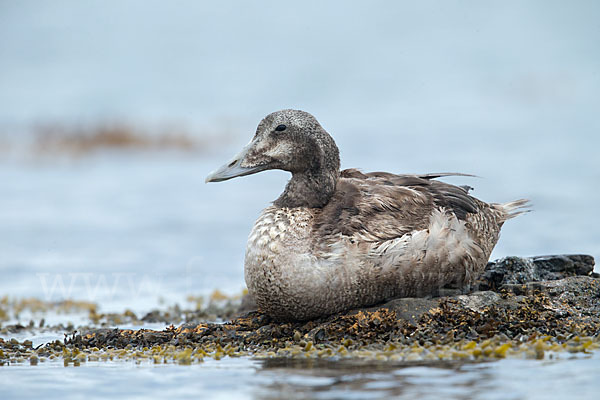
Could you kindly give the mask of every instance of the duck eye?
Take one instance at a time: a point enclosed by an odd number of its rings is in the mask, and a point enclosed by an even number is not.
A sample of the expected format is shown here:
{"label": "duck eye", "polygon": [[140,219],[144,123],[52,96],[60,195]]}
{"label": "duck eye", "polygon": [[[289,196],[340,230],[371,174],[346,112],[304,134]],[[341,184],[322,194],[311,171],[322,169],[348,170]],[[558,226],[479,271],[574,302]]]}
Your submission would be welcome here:
{"label": "duck eye", "polygon": [[275,131],[276,131],[280,132],[285,130],[287,128],[286,125],[282,124],[278,125],[275,129]]}

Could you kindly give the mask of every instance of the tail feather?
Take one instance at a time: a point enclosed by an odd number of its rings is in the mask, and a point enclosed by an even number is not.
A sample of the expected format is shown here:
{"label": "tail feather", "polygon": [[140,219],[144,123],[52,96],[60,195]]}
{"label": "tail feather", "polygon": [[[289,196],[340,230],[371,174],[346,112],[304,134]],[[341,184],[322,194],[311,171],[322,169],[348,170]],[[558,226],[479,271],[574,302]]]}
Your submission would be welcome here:
{"label": "tail feather", "polygon": [[498,204],[499,208],[503,210],[505,215],[504,219],[506,220],[511,219],[522,214],[527,213],[532,211],[531,206],[532,208],[531,202],[527,199],[520,199],[508,203]]}

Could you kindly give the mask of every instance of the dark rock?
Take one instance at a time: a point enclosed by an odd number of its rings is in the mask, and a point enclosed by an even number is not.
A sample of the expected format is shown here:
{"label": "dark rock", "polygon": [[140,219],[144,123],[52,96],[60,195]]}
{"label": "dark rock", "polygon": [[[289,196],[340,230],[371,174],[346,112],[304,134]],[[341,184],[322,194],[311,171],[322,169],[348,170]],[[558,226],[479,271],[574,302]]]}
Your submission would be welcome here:
{"label": "dark rock", "polygon": [[512,285],[525,284],[531,282],[545,281],[562,279],[571,276],[592,276],[592,274],[595,262],[593,257],[588,255],[552,255],[548,256],[540,256],[527,258],[519,257],[506,257],[495,261],[489,262],[484,273],[480,279],[479,286],[479,290],[499,290],[505,285]]}
{"label": "dark rock", "polygon": [[8,325],[3,328],[3,330],[5,330],[10,333],[18,333],[28,328],[20,324],[15,324],[13,325]]}
{"label": "dark rock", "polygon": [[141,320],[147,323],[169,323],[170,319],[166,317],[158,310],[154,310],[152,311],[147,313]]}
{"label": "dark rock", "polygon": [[553,256],[540,256],[532,257],[531,259],[539,272],[542,280],[549,280],[562,279],[569,276],[589,276],[594,268],[595,262],[593,257],[589,255],[557,255]]}

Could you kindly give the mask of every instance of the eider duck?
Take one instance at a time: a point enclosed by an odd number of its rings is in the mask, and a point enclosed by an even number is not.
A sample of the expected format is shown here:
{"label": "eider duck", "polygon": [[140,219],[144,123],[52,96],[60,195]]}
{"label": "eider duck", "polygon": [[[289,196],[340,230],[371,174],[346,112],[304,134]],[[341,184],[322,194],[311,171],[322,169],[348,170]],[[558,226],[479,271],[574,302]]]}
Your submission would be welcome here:
{"label": "eider duck", "polygon": [[399,175],[383,172],[363,173],[356,169],[340,170],[339,151],[333,139],[312,115],[304,111],[288,109],[271,113],[260,122],[250,143],[229,162],[209,175],[205,182],[218,182],[271,169],[287,170],[293,175],[282,193],[258,218],[248,238],[245,259],[245,278],[248,289],[261,310],[277,320],[308,320],[359,307],[374,305],[393,298],[435,296],[443,287],[468,288],[483,271],[505,221],[523,212],[529,202],[520,200],[502,204],[488,204],[469,195],[469,187],[459,187],[434,179],[453,174]]}

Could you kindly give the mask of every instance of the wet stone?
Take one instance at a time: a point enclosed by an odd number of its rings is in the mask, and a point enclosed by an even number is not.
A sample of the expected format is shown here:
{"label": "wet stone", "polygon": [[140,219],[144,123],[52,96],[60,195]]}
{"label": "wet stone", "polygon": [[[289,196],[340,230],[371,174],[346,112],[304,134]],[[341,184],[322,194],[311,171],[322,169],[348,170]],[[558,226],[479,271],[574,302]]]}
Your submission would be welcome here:
{"label": "wet stone", "polygon": [[494,261],[488,263],[485,271],[480,280],[479,285],[479,290],[495,290],[499,289],[504,285],[524,284],[530,282],[536,282],[562,279],[571,276],[592,276],[595,263],[593,257],[589,255],[552,255],[550,256],[539,256],[526,258],[520,257],[507,257]]}

